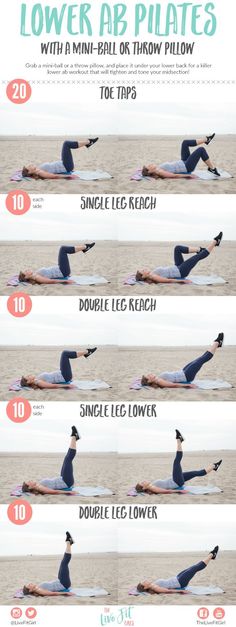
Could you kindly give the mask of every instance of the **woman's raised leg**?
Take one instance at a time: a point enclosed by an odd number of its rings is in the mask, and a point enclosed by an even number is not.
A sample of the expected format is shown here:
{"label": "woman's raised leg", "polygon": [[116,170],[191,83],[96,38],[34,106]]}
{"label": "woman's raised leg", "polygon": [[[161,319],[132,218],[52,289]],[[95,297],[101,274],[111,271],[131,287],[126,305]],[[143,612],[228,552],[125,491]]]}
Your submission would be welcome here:
{"label": "woman's raised leg", "polygon": [[61,470],[61,476],[63,480],[67,485],[68,487],[72,487],[74,485],[73,466],[73,462],[74,458],[76,455],[76,442],[79,438],[78,436],[77,440],[75,435],[71,436],[70,444],[69,448],[64,458]]}
{"label": "woman's raised leg", "polygon": [[183,369],[184,372],[187,380],[187,382],[189,382],[193,381],[196,375],[203,365],[212,358],[216,351],[219,347],[219,343],[218,341],[214,341],[213,343],[205,353],[191,362],[188,363]]}
{"label": "woman's raised leg", "polygon": [[71,587],[71,583],[69,570],[69,566],[68,566],[71,559],[71,542],[70,540],[66,540],[66,550],[62,559],[60,565],[58,573],[58,578],[62,586],[66,589],[70,588]]}

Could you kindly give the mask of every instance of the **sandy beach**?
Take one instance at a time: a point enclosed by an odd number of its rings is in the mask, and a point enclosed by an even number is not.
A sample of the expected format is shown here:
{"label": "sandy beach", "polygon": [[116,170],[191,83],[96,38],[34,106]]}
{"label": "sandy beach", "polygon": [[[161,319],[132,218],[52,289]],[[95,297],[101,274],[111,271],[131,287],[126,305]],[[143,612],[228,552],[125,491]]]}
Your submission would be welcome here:
{"label": "sandy beach", "polygon": [[[153,193],[160,194],[232,194],[236,192],[236,179],[232,178],[225,180],[212,180],[208,181],[189,179],[155,180],[151,181],[143,180],[138,182],[129,180],[133,173],[144,165],[153,164],[159,165],[164,162],[178,160],[180,159],[180,149],[181,143],[185,138],[181,136],[150,136],[140,135],[138,136],[119,136],[119,150],[122,167],[122,173],[119,172],[119,192],[145,194]],[[217,135],[215,139],[208,147],[208,153],[211,159],[218,167],[227,171],[235,177],[235,135]],[[199,164],[199,169],[206,169],[203,163]]]}
{"label": "sandy beach", "polygon": [[139,582],[145,579],[154,580],[158,578],[168,578],[175,575],[182,570],[197,562],[202,558],[200,552],[170,553],[158,553],[121,554],[119,557],[119,586],[118,603],[126,604],[145,605],[180,605],[198,605],[204,603],[208,605],[230,605],[236,603],[236,595],[234,583],[236,572],[235,563],[236,551],[221,551],[218,559],[208,566],[208,568],[198,573],[192,581],[192,585],[210,585],[224,588],[225,594],[210,596],[199,596],[174,594],[141,596],[137,597],[128,595],[128,590]]}
{"label": "sandy beach", "polygon": [[[104,296],[117,293],[117,265],[115,262],[117,255],[118,244],[114,241],[107,241],[97,242],[94,248],[87,254],[80,253],[68,256],[72,275],[97,275],[102,276],[110,282],[104,285],[84,286],[69,284],[34,285],[28,284],[21,284],[17,287],[10,287],[6,285],[10,277],[19,273],[19,270],[31,269],[35,272],[37,269],[57,265],[58,252],[61,245],[65,244],[65,242],[29,242],[5,242],[0,244],[0,258],[1,266],[0,293],[9,295],[13,291],[26,291],[28,294],[41,296],[52,295],[68,296],[72,295],[89,294],[93,295],[98,294]],[[76,242],[66,242],[66,245],[74,245]],[[89,233],[87,238],[91,237]]]}
{"label": "sandy beach", "polygon": [[[203,286],[175,284],[124,286],[124,279],[130,274],[135,273],[138,268],[154,268],[160,265],[173,265],[173,251],[177,242],[132,242],[98,241],[90,254],[82,254],[70,255],[71,273],[84,275],[97,274],[106,278],[110,282],[104,285],[86,286],[56,284],[42,285],[21,284],[13,288],[6,285],[9,278],[22,270],[29,269],[35,270],[57,264],[57,257],[59,248],[64,242],[11,242],[0,243],[0,260],[1,266],[0,291],[1,295],[8,295],[15,291],[24,291],[32,295],[66,295],[98,295],[105,296],[119,294],[129,296],[138,295],[157,296],[161,295],[186,296],[227,296],[236,294],[236,275],[234,267],[234,259],[236,255],[236,243],[232,241],[224,241],[222,245],[207,258],[198,264],[192,274],[203,275],[219,275],[228,282],[223,285]],[[180,242],[185,245],[196,246],[200,242]],[[75,242],[65,242],[72,246]],[[202,247],[208,242],[201,242]]]}
{"label": "sandy beach", "polygon": [[[153,372],[157,374],[165,370],[177,370],[205,351],[207,347],[119,347],[100,347],[91,360],[85,360],[74,368],[74,378],[89,379],[102,379],[111,385],[111,389],[88,391],[73,389],[34,390],[21,390],[22,395],[32,401],[73,401],[77,400],[102,401],[132,401],[136,402],[145,401],[211,401],[234,401],[236,397],[235,388],[223,390],[177,389],[160,389],[146,388],[136,391],[129,388],[133,380],[145,373]],[[0,387],[0,400],[7,401],[20,393],[8,390],[11,382],[24,374],[33,374],[37,376],[40,372],[53,371],[59,367],[60,352],[66,347],[43,347],[27,346],[11,347],[3,346],[1,350],[2,373]],[[236,387],[235,364],[236,347],[224,347],[223,351],[218,351],[214,358],[203,367],[198,378],[207,379],[224,379]]]}
{"label": "sandy beach", "polygon": [[57,578],[58,568],[62,555],[54,556],[49,555],[41,556],[28,555],[23,557],[0,557],[0,572],[1,582],[0,605],[29,605],[31,601],[35,605],[74,605],[78,604],[89,605],[102,605],[107,602],[111,605],[117,603],[117,562],[115,554],[111,553],[92,554],[74,554],[70,564],[70,569],[72,584],[75,587],[101,587],[107,590],[110,594],[109,596],[92,598],[83,598],[59,596],[55,597],[29,597],[22,599],[14,599],[13,596],[17,589],[21,588],[23,583],[32,582],[39,583],[45,581],[49,581]]}
{"label": "sandy beach", "polygon": [[[118,483],[117,476],[117,458],[116,453],[93,453],[84,454],[78,453],[73,464],[74,470],[75,484],[83,486],[102,486],[113,490],[117,495],[101,497],[86,497],[72,496],[65,493],[61,495],[26,495],[31,504],[55,504],[92,503],[113,503],[117,502]],[[33,480],[40,481],[42,478],[59,476],[64,454],[42,453],[33,453],[8,453],[0,455],[1,478],[0,479],[0,499],[1,503],[9,503],[15,498],[10,496],[11,489],[25,480]]]}
{"label": "sandy beach", "polygon": [[[117,359],[118,349],[114,347],[99,347],[99,351],[94,354],[91,359],[78,360],[73,367],[74,379],[92,379],[90,380],[102,379],[113,387],[103,390],[92,390],[85,391],[76,389],[24,390],[20,391],[25,398],[35,401],[67,401],[90,400],[88,401],[104,400],[111,401],[117,399],[117,376],[115,370],[115,364],[117,364]],[[2,367],[5,372],[2,379],[0,387],[0,400],[8,400],[18,395],[19,397],[19,392],[8,391],[10,383],[14,380],[19,379],[22,374],[36,374],[53,371],[59,369],[60,353],[66,348],[73,351],[75,347],[66,346],[50,347],[21,346],[19,347],[5,347],[1,352],[1,357]],[[79,346],[81,350],[86,347]]]}
{"label": "sandy beach", "polygon": [[[143,374],[153,373],[157,374],[165,371],[178,370],[205,351],[207,347],[157,347],[152,348],[148,347],[124,347],[119,350],[119,369],[120,371],[118,389],[119,387],[119,398],[125,401],[132,401],[136,402],[153,400],[158,401],[232,401],[236,400],[236,393],[235,388],[223,390],[177,389],[172,389],[168,388],[160,389],[146,388],[136,391],[128,388],[133,380],[138,378]],[[235,368],[236,348],[227,346],[222,351],[218,351],[214,358],[203,367],[199,373],[198,378],[207,379],[223,379],[235,386],[236,384]]]}
{"label": "sandy beach", "polygon": [[204,477],[198,477],[191,480],[187,485],[211,485],[216,486],[224,491],[220,493],[199,496],[188,494],[149,495],[139,496],[135,498],[127,496],[128,490],[138,482],[144,480],[153,481],[157,479],[164,479],[172,476],[172,467],[175,453],[137,454],[125,454],[119,455],[118,463],[119,473],[119,501],[123,503],[129,503],[133,505],[137,503],[156,504],[174,504],[178,505],[183,504],[231,504],[235,503],[236,493],[232,479],[236,474],[236,468],[235,451],[226,451],[222,450],[212,451],[200,451],[184,453],[182,464],[183,471],[198,470],[207,466],[217,460],[223,459],[223,463],[218,472],[213,472]]}
{"label": "sandy beach", "polygon": [[[130,180],[136,169],[151,163],[158,165],[166,161],[180,160],[180,147],[183,136],[147,136],[143,135],[129,136],[101,136],[99,142],[91,149],[84,148],[79,151],[74,151],[75,168],[83,170],[93,170],[97,169],[109,172],[114,178],[106,181],[96,181],[88,182],[77,180],[39,180],[14,182],[9,180],[15,170],[20,170],[24,165],[33,164],[37,166],[44,162],[59,160],[63,141],[72,137],[46,136],[1,136],[0,140],[2,144],[2,160],[0,178],[0,189],[7,193],[13,189],[23,189],[28,192],[51,194],[50,193],[74,194],[79,193],[133,193],[148,194],[152,193],[163,194],[232,194],[236,192],[236,179],[202,181],[187,179],[150,181],[144,180],[138,182]],[[227,170],[230,174],[235,175],[235,158],[234,153],[235,135],[218,135],[209,147],[209,154],[212,161],[220,168]],[[202,163],[200,169],[205,168]]]}
{"label": "sandy beach", "polygon": [[[62,143],[67,139],[78,139],[78,138],[51,136],[19,136],[16,138],[8,136],[2,136],[0,139],[1,151],[5,156],[0,169],[0,189],[6,193],[13,189],[24,189],[27,193],[53,194],[51,193],[73,194],[84,193],[105,194],[114,193],[117,188],[117,180],[114,178],[107,180],[94,181],[68,180],[64,179],[46,180],[32,180],[32,182],[27,180],[15,182],[9,179],[15,171],[19,170],[25,165],[32,164],[38,166],[43,163],[58,160],[60,159]],[[73,151],[75,169],[80,170],[99,170],[106,171],[114,177],[117,176],[117,137],[106,136],[101,138],[96,145],[88,149],[86,147]],[[80,137],[83,141],[86,137]]]}
{"label": "sandy beach", "polygon": [[[228,282],[222,285],[204,286],[200,286],[188,284],[152,284],[128,286],[124,286],[124,279],[130,274],[136,273],[137,269],[147,268],[151,270],[159,266],[169,266],[174,264],[174,260],[173,253],[175,245],[180,244],[191,246],[205,246],[210,242],[191,242],[119,242],[118,253],[119,260],[118,279],[118,293],[130,296],[136,295],[167,296],[226,296],[236,294],[236,274],[234,266],[234,261],[236,254],[236,243],[233,241],[223,241],[222,245],[214,251],[205,259],[197,264],[192,273],[194,275],[215,275],[220,276]],[[189,255],[183,257],[188,260]],[[191,280],[191,273],[189,279]]]}

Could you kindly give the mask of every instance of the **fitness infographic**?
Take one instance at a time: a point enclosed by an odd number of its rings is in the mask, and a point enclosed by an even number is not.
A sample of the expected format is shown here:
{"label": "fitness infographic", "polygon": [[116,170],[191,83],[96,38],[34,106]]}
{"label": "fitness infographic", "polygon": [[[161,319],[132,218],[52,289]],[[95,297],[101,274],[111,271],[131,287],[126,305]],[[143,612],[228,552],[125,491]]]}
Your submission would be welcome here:
{"label": "fitness infographic", "polygon": [[0,7],[1,74],[0,79],[0,472],[0,622],[3,627],[32,625],[46,627],[79,624],[94,627],[122,626],[127,627],[235,625],[236,615],[236,415],[236,207],[236,88],[234,38],[236,12],[234,0],[205,2],[102,2],[67,3],[60,0],[11,0]]}

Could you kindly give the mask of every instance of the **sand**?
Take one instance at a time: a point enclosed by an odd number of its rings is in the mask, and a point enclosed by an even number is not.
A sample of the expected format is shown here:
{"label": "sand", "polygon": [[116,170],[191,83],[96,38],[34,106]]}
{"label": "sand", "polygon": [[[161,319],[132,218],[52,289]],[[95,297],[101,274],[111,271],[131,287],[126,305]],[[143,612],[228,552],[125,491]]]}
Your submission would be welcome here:
{"label": "sand", "polygon": [[[180,160],[180,145],[184,138],[181,136],[140,136],[119,136],[120,145],[119,150],[122,160],[122,174],[119,174],[119,184],[120,190],[129,193],[147,194],[151,193],[164,194],[233,194],[236,190],[236,178],[218,181],[218,180],[205,181],[191,179],[155,180],[151,181],[143,180],[138,182],[129,180],[135,170],[145,165],[152,164],[159,165],[167,161]],[[217,135],[214,141],[207,147],[209,155],[214,164],[235,176],[235,135]],[[198,169],[205,169],[203,162]]]}
{"label": "sand", "polygon": [[[0,483],[0,502],[5,503],[9,503],[15,498],[10,496],[11,489],[28,479],[39,481],[43,478],[48,477],[54,477],[60,475],[60,471],[63,459],[63,454],[44,453],[25,453],[14,454],[8,453],[0,455],[0,464],[1,468]],[[115,453],[79,453],[74,462],[74,475],[76,485],[89,486],[102,486],[111,489],[117,494],[117,458]],[[61,495],[26,495],[31,504],[56,504],[93,503],[99,504],[108,503],[115,503],[117,500],[117,496],[92,497],[86,498],[87,497],[71,496],[64,493]]]}
{"label": "sand", "polygon": [[[192,272],[193,275],[218,275],[225,279],[228,283],[222,285],[204,286],[177,284],[152,284],[128,286],[124,286],[124,279],[130,274],[136,273],[137,269],[147,268],[151,270],[159,266],[169,266],[174,264],[173,252],[175,245],[180,243],[189,246],[205,246],[208,242],[154,242],[120,242],[118,249],[119,262],[118,279],[118,293],[130,296],[138,295],[165,296],[227,296],[236,294],[236,276],[234,260],[236,255],[236,242],[225,241],[209,256],[198,264]],[[188,255],[183,257],[188,260]],[[191,280],[191,273],[189,279]]]}
{"label": "sand", "polygon": [[[57,265],[58,249],[66,242],[34,242],[5,242],[0,244],[0,258],[1,266],[0,289],[1,294],[10,294],[14,291],[24,291],[32,295],[37,295],[41,296],[52,295],[68,296],[73,295],[97,295],[105,296],[116,293],[117,273],[115,260],[117,255],[117,242],[113,241],[108,241],[96,242],[96,246],[91,251],[86,254],[80,253],[69,256],[72,275],[97,275],[102,276],[110,282],[104,285],[84,286],[59,284],[41,285],[21,284],[15,288],[7,286],[6,284],[10,277],[19,273],[19,270],[31,269],[34,271],[43,267]],[[65,245],[73,245],[76,243],[67,241]]]}
{"label": "sand", "polygon": [[[175,389],[142,389],[138,391],[129,389],[132,380],[146,373],[153,372],[157,374],[165,370],[177,370],[205,351],[207,347],[120,347],[100,347],[90,360],[84,360],[73,368],[75,378],[88,379],[102,379],[111,385],[111,389],[92,391],[83,391],[75,389],[32,390],[22,390],[22,395],[32,401],[62,401],[89,400],[90,402],[98,400],[105,401],[132,401],[136,402],[147,401],[211,401],[232,401],[236,399],[235,387],[224,390]],[[40,372],[56,370],[58,366],[60,354],[64,347],[41,347],[29,346],[9,347],[3,346],[1,352],[1,369],[0,400],[6,401],[20,394],[8,390],[10,383],[24,374],[33,374],[37,376]],[[214,358],[203,367],[199,378],[225,379],[236,387],[235,363],[236,347],[226,347],[218,351]]]}
{"label": "sand", "polygon": [[[20,269],[31,268],[35,271],[40,268],[46,266],[56,265],[59,248],[64,242],[10,242],[0,243],[0,260],[1,264],[0,291],[2,295],[8,295],[15,291],[22,290],[32,295],[97,295],[106,296],[120,294],[128,296],[145,295],[157,296],[162,295],[195,296],[227,296],[236,294],[236,275],[234,267],[234,261],[236,254],[236,243],[232,241],[226,241],[206,259],[198,264],[193,273],[203,275],[218,274],[228,282],[224,285],[204,286],[173,284],[124,286],[124,280],[129,274],[135,273],[138,268],[148,268],[152,269],[160,265],[173,265],[173,250],[177,242],[131,242],[99,241],[89,254],[78,254],[70,256],[71,274],[99,274],[111,282],[105,285],[83,286],[55,284],[49,285],[25,285],[13,288],[6,285],[10,277],[18,273]],[[192,246],[200,244],[193,241],[181,243]],[[65,242],[69,245],[73,246],[74,242]],[[203,246],[208,242],[200,242]]]}
{"label": "sand", "polygon": [[77,604],[90,605],[103,605],[108,602],[111,605],[117,603],[117,595],[116,556],[112,553],[91,554],[74,554],[70,564],[70,569],[72,584],[75,587],[95,587],[99,586],[107,590],[111,594],[108,596],[91,598],[81,598],[60,596],[58,597],[27,597],[23,599],[14,599],[13,596],[17,589],[21,588],[23,583],[39,583],[45,581],[49,581],[57,578],[58,567],[62,556],[40,556],[28,555],[23,557],[0,557],[0,576],[1,580],[0,605],[25,605],[29,606],[30,602],[34,605],[73,605]]}
{"label": "sand", "polygon": [[118,466],[119,468],[119,501],[123,503],[129,503],[133,505],[137,503],[156,504],[174,504],[178,505],[183,504],[234,504],[236,499],[235,479],[236,467],[235,451],[225,451],[223,450],[210,451],[185,452],[182,464],[183,471],[198,470],[207,466],[211,463],[223,458],[223,463],[218,472],[212,472],[207,476],[194,478],[186,485],[213,485],[223,489],[222,493],[203,495],[178,494],[158,495],[143,495],[136,498],[127,496],[127,491],[139,481],[144,480],[153,481],[157,479],[163,479],[171,476],[174,453],[140,454],[123,454],[119,456]]}
{"label": "sand", "polygon": [[[235,388],[223,390],[211,390],[189,389],[178,388],[174,389],[167,388],[161,389],[145,388],[138,391],[128,389],[132,381],[143,374],[153,373],[157,374],[165,371],[178,370],[205,351],[206,347],[196,347],[124,347],[120,349],[119,362],[120,373],[119,380],[119,397],[124,401],[131,401],[137,402],[155,400],[156,402],[161,401],[230,401],[236,400],[236,393]],[[223,379],[235,386],[236,382],[235,367],[236,347],[225,347],[222,351],[219,350],[212,360],[205,364],[198,375],[198,379]]]}
{"label": "sand", "polygon": [[[99,347],[99,350],[89,359],[79,359],[73,366],[74,379],[92,379],[90,380],[102,379],[113,387],[112,388],[101,390],[85,391],[73,389],[32,390],[22,390],[22,395],[26,398],[33,401],[75,401],[90,400],[88,401],[104,400],[111,401],[117,398],[117,378],[114,367],[116,363],[118,349],[114,347]],[[30,374],[53,371],[58,369],[61,351],[65,348],[64,346],[54,347],[30,347],[5,347],[1,352],[1,357],[2,367],[5,371],[0,384],[0,400],[8,400],[20,394],[8,390],[9,384],[14,380],[19,378],[23,373]],[[65,346],[69,350],[74,350],[75,347]],[[87,348],[80,346],[80,350]]]}
{"label": "sand", "polygon": [[[44,162],[54,161],[60,158],[61,145],[65,139],[72,139],[67,137],[21,136],[15,138],[11,136],[4,136],[0,137],[2,144],[1,148],[2,162],[0,180],[0,188],[6,193],[13,189],[23,189],[29,193],[61,193],[65,194],[78,193],[138,193],[145,194],[156,193],[167,194],[171,193],[190,194],[232,194],[236,192],[236,178],[219,181],[215,180],[207,181],[180,179],[176,180],[142,181],[138,182],[129,180],[135,170],[145,164],[155,163],[158,165],[165,161],[178,160],[180,156],[180,147],[183,137],[175,136],[153,136],[138,135],[134,136],[103,136],[95,146],[90,149],[83,148],[79,151],[74,151],[75,169],[88,170],[98,169],[107,171],[115,178],[105,181],[86,182],[77,180],[26,181],[20,182],[11,182],[10,178],[13,172],[28,164],[39,165]],[[218,135],[209,147],[209,154],[212,160],[217,166],[235,174],[235,158],[234,153],[235,135]],[[206,167],[202,164],[201,168]]]}
{"label": "sand", "polygon": [[199,596],[174,594],[141,596],[137,597],[128,595],[128,590],[139,582],[148,579],[153,580],[159,578],[168,578],[175,575],[182,570],[199,561],[201,557],[198,552],[175,553],[137,554],[124,554],[119,556],[119,586],[118,603],[126,604],[145,605],[180,605],[195,605],[204,604],[218,606],[235,604],[236,600],[235,582],[236,570],[235,561],[236,551],[221,551],[218,559],[208,566],[208,568],[198,573],[192,581],[192,585],[211,585],[224,588],[225,594],[210,596]]}

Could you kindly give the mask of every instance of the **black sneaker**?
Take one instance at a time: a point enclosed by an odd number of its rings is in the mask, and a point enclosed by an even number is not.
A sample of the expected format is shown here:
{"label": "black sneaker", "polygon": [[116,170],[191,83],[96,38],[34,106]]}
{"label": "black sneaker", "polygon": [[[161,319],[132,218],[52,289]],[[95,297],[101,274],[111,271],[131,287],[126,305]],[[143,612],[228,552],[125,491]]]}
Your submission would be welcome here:
{"label": "black sneaker", "polygon": [[205,144],[208,145],[209,145],[209,144],[213,139],[215,137],[215,133],[211,134],[213,135],[207,136],[205,137],[207,138]]}
{"label": "black sneaker", "polygon": [[181,442],[181,444],[184,440],[184,438],[178,429],[175,429],[176,435],[176,439],[179,439]]}
{"label": "black sneaker", "polygon": [[212,168],[208,167],[208,171],[214,174],[215,175],[220,177],[221,176],[216,167],[214,168]]}
{"label": "black sneaker", "polygon": [[216,242],[216,246],[220,246],[223,236],[223,232],[221,231],[218,235],[213,238]]}
{"label": "black sneaker", "polygon": [[98,141],[99,137],[95,137],[97,138],[89,138],[89,142],[91,142],[87,145],[85,146],[88,148],[89,148],[93,145]]}
{"label": "black sneaker", "polygon": [[93,348],[89,348],[87,349],[88,353],[85,355],[83,356],[86,358],[87,358],[97,350],[97,347]]}
{"label": "black sneaker", "polygon": [[76,439],[77,440],[81,439],[81,437],[76,427],[77,426],[72,426],[71,429],[72,429],[71,436],[72,437],[74,436]]}
{"label": "black sneaker", "polygon": [[70,545],[73,545],[74,543],[74,541],[70,533],[67,531],[66,534],[66,542],[70,542]]}
{"label": "black sneaker", "polygon": [[86,253],[91,249],[91,248],[95,246],[95,242],[90,243],[86,244],[86,248],[81,252]]}
{"label": "black sneaker", "polygon": [[213,466],[213,470],[216,471],[217,471],[222,462],[222,459],[220,460],[219,461],[214,463]]}
{"label": "black sneaker", "polygon": [[215,560],[219,550],[219,546],[217,544],[212,551],[211,550],[209,554],[212,554],[213,558],[212,556],[212,559]]}
{"label": "black sneaker", "polygon": [[222,332],[220,333],[219,333],[217,337],[217,338],[213,341],[218,342],[220,348],[221,347],[222,347],[224,339],[224,333]]}

